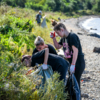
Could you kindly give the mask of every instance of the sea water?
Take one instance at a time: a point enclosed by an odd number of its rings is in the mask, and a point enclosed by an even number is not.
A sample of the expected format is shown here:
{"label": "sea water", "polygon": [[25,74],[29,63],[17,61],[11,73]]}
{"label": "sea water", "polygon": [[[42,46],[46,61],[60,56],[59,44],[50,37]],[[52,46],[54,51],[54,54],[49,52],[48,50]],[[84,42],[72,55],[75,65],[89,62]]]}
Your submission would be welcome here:
{"label": "sea water", "polygon": [[96,34],[100,35],[100,18],[94,18],[90,17],[92,18],[85,20],[82,24],[82,26],[90,32],[93,33],[98,33]]}

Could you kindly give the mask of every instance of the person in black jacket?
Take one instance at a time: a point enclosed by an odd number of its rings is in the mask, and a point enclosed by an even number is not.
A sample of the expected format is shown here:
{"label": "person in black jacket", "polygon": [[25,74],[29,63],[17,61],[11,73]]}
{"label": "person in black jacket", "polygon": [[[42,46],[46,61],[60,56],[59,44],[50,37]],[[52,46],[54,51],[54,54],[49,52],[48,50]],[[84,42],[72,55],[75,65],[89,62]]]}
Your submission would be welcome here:
{"label": "person in black jacket", "polygon": [[35,40],[34,45],[35,43],[36,48],[34,49],[32,54],[33,54],[46,48],[50,49],[49,50],[49,54],[50,53],[57,55],[57,53],[55,49],[52,45],[48,44],[45,44],[43,38],[42,39],[39,35]]}
{"label": "person in black jacket", "polygon": [[36,63],[41,64],[42,64],[43,71],[44,69],[45,71],[48,67],[46,66],[49,65],[52,67],[53,71],[57,71],[60,75],[60,80],[62,80],[63,79],[65,83],[66,75],[66,73],[68,69],[69,65],[69,64],[66,60],[59,56],[54,54],[49,53],[49,49],[47,48],[44,49],[36,53],[31,56],[26,55],[22,57],[22,62],[23,62],[25,66],[29,67],[33,66],[34,67]]}

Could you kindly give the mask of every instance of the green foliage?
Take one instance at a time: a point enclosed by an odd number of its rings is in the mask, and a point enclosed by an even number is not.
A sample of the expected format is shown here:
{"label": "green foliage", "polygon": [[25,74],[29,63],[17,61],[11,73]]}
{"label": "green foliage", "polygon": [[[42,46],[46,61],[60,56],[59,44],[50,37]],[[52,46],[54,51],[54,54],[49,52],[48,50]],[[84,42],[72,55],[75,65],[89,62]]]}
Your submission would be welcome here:
{"label": "green foliage", "polygon": [[27,31],[31,32],[33,27],[32,22],[33,21],[28,20],[25,24],[18,22],[14,23],[16,24],[16,27],[21,28],[23,30],[29,30]]}
{"label": "green foliage", "polygon": [[93,6],[93,10],[96,12],[100,12],[100,8],[99,4],[100,6],[100,1],[98,0],[94,1],[97,3]]}
{"label": "green foliage", "polygon": [[16,6],[25,7],[25,4],[26,0],[3,0],[9,5]]}
{"label": "green foliage", "polygon": [[46,0],[41,0],[39,3],[40,5],[44,5],[46,2]]}
{"label": "green foliage", "polygon": [[8,60],[8,55],[4,53],[2,53],[2,55],[0,57],[0,62],[1,60],[0,67],[1,71],[0,72],[0,99],[9,100],[14,100],[12,99],[19,100],[56,100],[54,99],[59,100],[61,99],[64,100],[67,98],[67,94],[65,93],[64,92],[64,85],[63,81],[59,81],[59,74],[57,73],[56,72],[53,76],[53,78],[48,79],[49,84],[46,83],[44,86],[45,87],[35,88],[38,87],[41,83],[41,77],[39,76],[34,77],[30,75],[29,76],[25,75],[28,69],[29,68],[24,67],[20,62],[20,58],[19,60],[16,55],[13,60],[14,60],[13,63],[9,63]]}
{"label": "green foliage", "polygon": [[65,89],[64,82],[63,81],[59,81],[59,74],[58,73],[54,73],[53,78],[50,78],[43,88],[41,87],[39,90],[39,96],[41,99],[42,100],[66,100],[67,96],[67,93],[64,93],[64,87]]}
{"label": "green foliage", "polygon": [[[43,28],[37,25],[37,24],[35,21],[35,15],[38,13],[33,10],[24,8],[25,9],[17,8],[18,7],[15,8],[4,5],[2,5],[0,9],[0,33],[0,76],[0,100],[41,100],[41,99],[42,98],[46,100],[47,99],[47,95],[51,100],[55,100],[54,99],[56,95],[57,100],[61,100],[58,98],[62,98],[62,100],[63,100],[66,98],[66,94],[64,92],[64,85],[62,81],[60,82],[58,79],[59,75],[54,76],[53,80],[51,78],[50,81],[52,80],[54,83],[46,84],[45,87],[40,89],[37,89],[36,86],[38,86],[40,84],[41,80],[37,80],[38,76],[37,78],[30,77],[25,75],[28,68],[27,68],[21,64],[21,59],[22,55],[27,54],[31,55],[35,47],[34,42],[36,36],[41,36],[45,41],[45,43],[52,43],[52,39],[49,36],[49,32],[52,30],[51,25],[51,19],[55,19],[56,20],[58,19],[58,15],[62,18],[67,17],[61,14],[63,13],[61,13],[59,14],[58,12],[54,13],[50,12],[43,12],[44,15],[46,13],[47,17],[46,19],[47,25],[48,28]],[[54,89],[50,89],[51,86],[51,84]],[[48,88],[47,89],[46,91],[44,88]],[[7,8],[9,9],[5,10],[7,6]],[[45,91],[45,93],[44,94],[44,89]],[[40,99],[40,94],[41,96],[41,98]],[[56,83],[55,81],[56,79]]]}
{"label": "green foliage", "polygon": [[100,0],[3,0],[3,2],[5,2],[9,5],[13,6],[17,6],[29,8],[36,10],[52,11],[56,11],[69,12],[73,11],[77,12],[77,10],[92,10],[92,9],[97,12],[100,12],[99,8],[99,4]]}
{"label": "green foliage", "polygon": [[49,11],[54,10],[55,10],[56,4],[54,0],[47,0],[48,9]]}
{"label": "green foliage", "polygon": [[9,25],[3,25],[5,26],[1,26],[0,29],[0,33],[3,34],[7,34],[8,32],[13,30],[11,26]]}
{"label": "green foliage", "polygon": [[74,11],[78,10],[78,2],[74,0],[71,0],[69,5],[70,11]]}
{"label": "green foliage", "polygon": [[35,4],[31,5],[31,8],[35,10],[40,10],[41,9],[42,10],[43,9],[43,5],[38,4]]}

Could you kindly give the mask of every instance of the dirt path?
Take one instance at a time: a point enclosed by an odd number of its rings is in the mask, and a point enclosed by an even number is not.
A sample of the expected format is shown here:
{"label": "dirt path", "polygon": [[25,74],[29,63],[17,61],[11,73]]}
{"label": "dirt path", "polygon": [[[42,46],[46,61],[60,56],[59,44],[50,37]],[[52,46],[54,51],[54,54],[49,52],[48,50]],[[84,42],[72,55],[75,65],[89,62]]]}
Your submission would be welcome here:
{"label": "dirt path", "polygon": [[84,73],[82,74],[81,83],[81,88],[82,94],[86,94],[89,96],[86,98],[83,97],[82,100],[100,100],[100,54],[96,53],[93,53],[94,46],[95,47],[100,47],[100,38],[98,38],[91,36],[87,36],[88,33],[84,31],[79,27],[77,25],[79,21],[82,21],[86,19],[92,17],[90,16],[83,16],[85,17],[78,18],[74,18],[68,19],[63,22],[66,26],[69,32],[71,30],[75,33],[82,33],[82,35],[77,34],[79,37],[82,45],[83,53],[85,54],[85,58],[86,66]]}

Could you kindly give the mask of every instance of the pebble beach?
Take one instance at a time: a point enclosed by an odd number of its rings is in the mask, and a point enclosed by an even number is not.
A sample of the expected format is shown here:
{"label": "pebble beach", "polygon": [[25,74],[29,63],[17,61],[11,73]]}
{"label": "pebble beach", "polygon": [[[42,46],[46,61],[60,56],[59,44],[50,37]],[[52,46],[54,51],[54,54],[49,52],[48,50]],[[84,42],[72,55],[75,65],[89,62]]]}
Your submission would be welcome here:
{"label": "pebble beach", "polygon": [[[65,19],[67,20],[62,20],[62,21],[66,26],[69,32],[70,31],[71,31],[75,33],[79,36],[81,43],[83,52],[85,56],[85,60],[86,66],[81,78],[81,93],[83,96],[82,95],[82,100],[100,100],[100,54],[98,53],[94,53],[93,51],[94,47],[100,47],[100,38],[93,36],[91,36],[89,32],[85,29],[81,26],[83,25],[81,25],[84,20],[91,18],[91,16],[84,16],[83,17],[75,18]],[[93,17],[99,17],[97,16],[92,16]]]}

